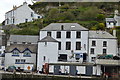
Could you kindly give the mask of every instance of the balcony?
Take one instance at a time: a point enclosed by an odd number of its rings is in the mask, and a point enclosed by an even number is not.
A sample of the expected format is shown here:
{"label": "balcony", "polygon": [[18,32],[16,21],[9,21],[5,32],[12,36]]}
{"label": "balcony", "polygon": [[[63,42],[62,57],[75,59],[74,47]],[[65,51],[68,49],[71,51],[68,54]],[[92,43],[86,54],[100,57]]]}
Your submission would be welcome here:
{"label": "balcony", "polygon": [[97,59],[96,62],[96,64],[101,65],[111,65],[118,66],[119,65],[120,67],[120,60],[107,59]]}

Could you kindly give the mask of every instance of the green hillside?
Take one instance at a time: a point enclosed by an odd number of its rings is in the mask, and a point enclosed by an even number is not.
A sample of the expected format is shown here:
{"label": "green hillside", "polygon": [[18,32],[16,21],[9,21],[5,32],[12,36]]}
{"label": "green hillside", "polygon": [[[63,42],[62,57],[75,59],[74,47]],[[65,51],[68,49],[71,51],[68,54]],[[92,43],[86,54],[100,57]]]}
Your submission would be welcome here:
{"label": "green hillside", "polygon": [[105,28],[105,18],[108,17],[113,17],[114,10],[119,9],[118,3],[110,3],[106,2],[102,3],[103,2],[99,3],[91,3],[93,2],[87,3],[88,2],[82,3],[81,2],[79,3],[72,2],[66,3],[56,3],[58,2],[54,3],[38,2],[32,5],[29,5],[35,12],[41,15],[43,15],[45,16],[41,19],[36,20],[32,22],[24,23],[17,25],[19,28],[20,29],[14,29],[14,28],[8,31],[5,32],[8,32],[10,34],[15,34],[32,35],[37,35],[39,34],[39,30],[44,27],[51,23],[62,23],[60,22],[66,23],[70,23],[68,22],[74,23],[78,23],[89,29],[96,30],[104,30]]}

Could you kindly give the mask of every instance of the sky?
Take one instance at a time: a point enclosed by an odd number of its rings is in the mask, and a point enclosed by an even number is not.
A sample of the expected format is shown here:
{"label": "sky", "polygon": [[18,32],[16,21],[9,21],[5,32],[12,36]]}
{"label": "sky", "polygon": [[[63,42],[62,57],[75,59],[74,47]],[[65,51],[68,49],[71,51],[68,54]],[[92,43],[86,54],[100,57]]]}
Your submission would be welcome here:
{"label": "sky", "polygon": [[28,4],[32,4],[31,0],[0,0],[0,23],[3,23],[1,22],[5,20],[5,13],[13,8],[13,4],[14,5],[18,6],[24,4],[22,3],[26,1]]}
{"label": "sky", "polygon": [[[22,5],[24,1],[25,2],[26,1],[28,4],[32,4],[32,2],[31,2],[32,0],[2,0],[0,1],[0,23],[2,23],[5,20],[5,14],[7,11],[10,11],[13,8],[13,5],[16,5],[16,6]],[[36,0],[36,1],[45,1],[45,0]],[[115,1],[115,0],[111,0],[111,1]],[[51,0],[51,1],[54,1],[54,0]],[[119,1],[119,0],[116,0]],[[35,0],[34,0],[35,1]],[[106,1],[107,1],[107,0]]]}

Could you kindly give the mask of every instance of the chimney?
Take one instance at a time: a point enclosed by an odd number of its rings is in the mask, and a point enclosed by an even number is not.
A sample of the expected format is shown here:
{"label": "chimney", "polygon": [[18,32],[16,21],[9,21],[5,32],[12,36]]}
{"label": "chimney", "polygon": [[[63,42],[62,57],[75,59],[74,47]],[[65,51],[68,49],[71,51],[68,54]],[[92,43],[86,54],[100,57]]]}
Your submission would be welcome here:
{"label": "chimney", "polygon": [[16,9],[18,7],[15,5],[13,5],[13,9]]}
{"label": "chimney", "polygon": [[113,36],[116,37],[116,30],[114,28],[113,32]]}
{"label": "chimney", "polygon": [[23,5],[27,4],[27,2],[23,2]]}
{"label": "chimney", "polygon": [[64,30],[64,25],[61,25],[61,30]]}

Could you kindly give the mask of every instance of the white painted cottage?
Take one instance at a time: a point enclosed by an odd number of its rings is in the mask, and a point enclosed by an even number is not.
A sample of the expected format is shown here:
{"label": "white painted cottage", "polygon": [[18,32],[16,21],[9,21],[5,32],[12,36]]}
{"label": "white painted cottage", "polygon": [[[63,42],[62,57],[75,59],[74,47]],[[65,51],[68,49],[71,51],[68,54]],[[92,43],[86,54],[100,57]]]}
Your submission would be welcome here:
{"label": "white painted cottage", "polygon": [[35,19],[41,18],[42,16],[37,14],[28,6],[26,2],[24,2],[23,5],[21,5],[17,7],[18,6],[13,6],[13,9],[5,13],[5,25],[6,25],[16,24],[14,25],[27,22],[33,21]]}
{"label": "white painted cottage", "polygon": [[98,55],[111,55],[116,56],[117,54],[117,37],[112,35],[109,33],[105,31],[89,31],[89,55],[88,53],[89,58],[89,62],[93,62],[97,59]]}
{"label": "white painted cottage", "polygon": [[32,64],[36,66],[36,62],[37,48],[38,47],[37,44],[38,40],[38,36],[23,35],[10,35],[9,39],[7,43],[7,46],[5,50],[5,67],[8,68],[10,66],[15,66],[16,68],[21,67],[19,68],[23,69],[25,64]]}
{"label": "white painted cottage", "polygon": [[106,18],[106,27],[109,28],[114,28],[116,26],[120,26],[120,15],[117,9],[116,11],[115,9],[114,16],[113,18]]}

